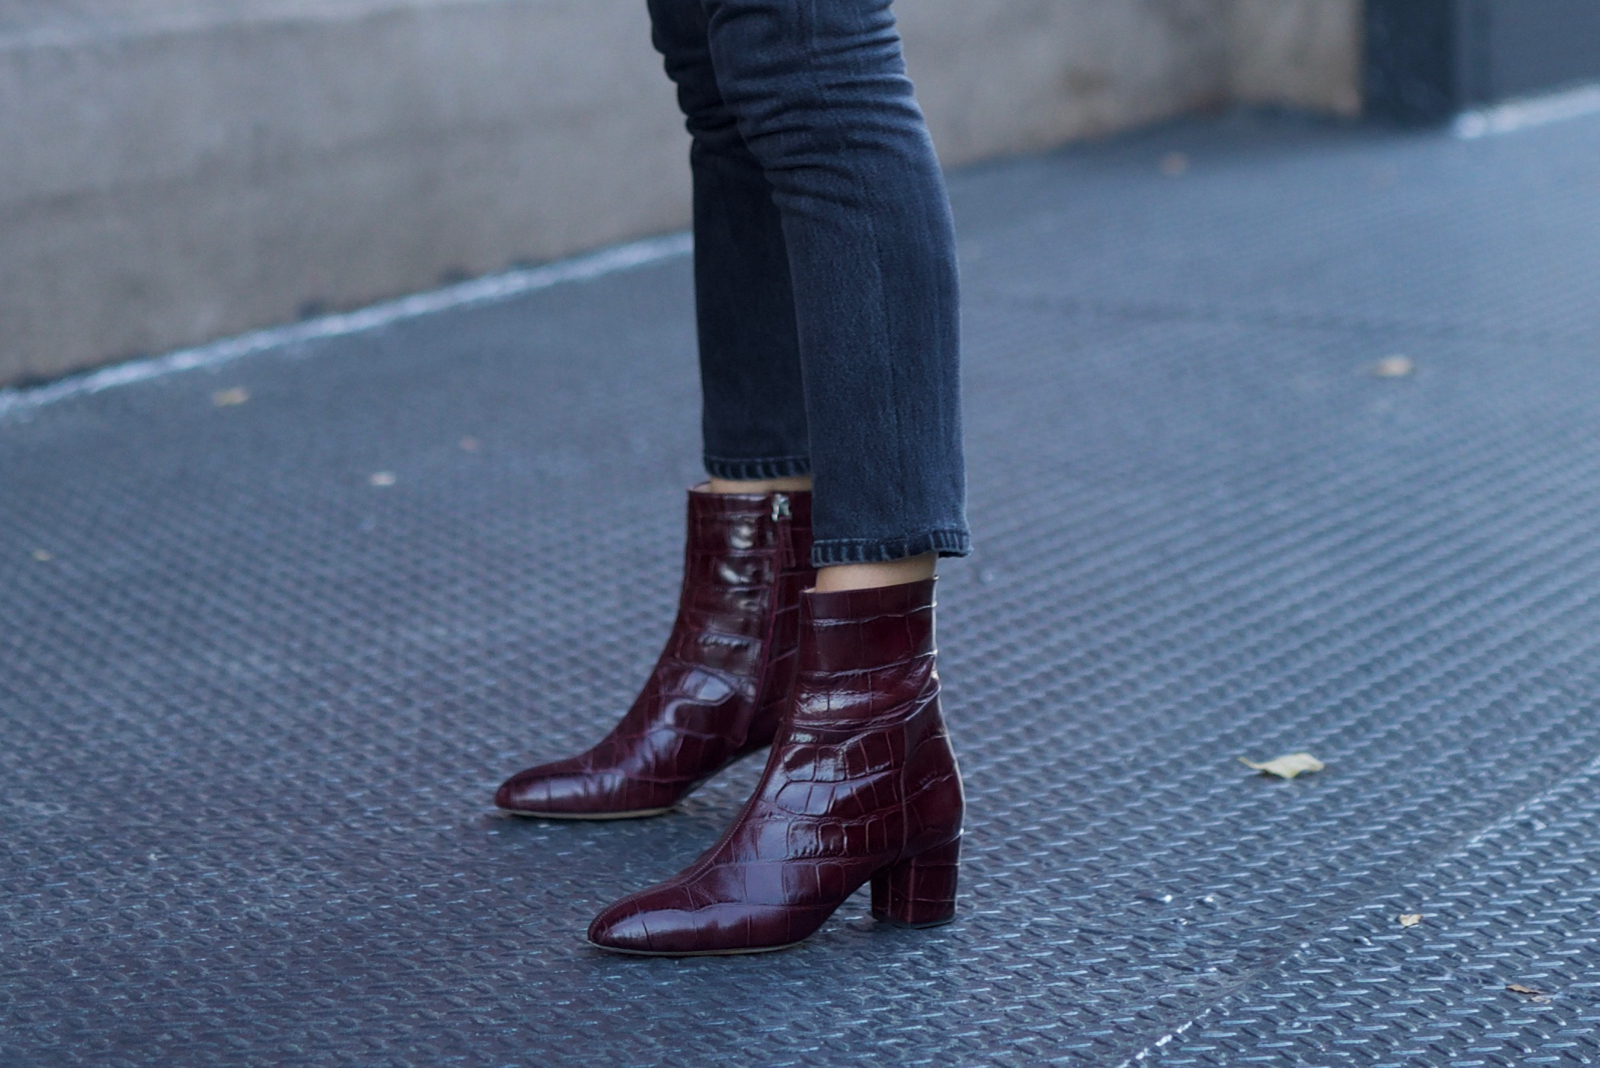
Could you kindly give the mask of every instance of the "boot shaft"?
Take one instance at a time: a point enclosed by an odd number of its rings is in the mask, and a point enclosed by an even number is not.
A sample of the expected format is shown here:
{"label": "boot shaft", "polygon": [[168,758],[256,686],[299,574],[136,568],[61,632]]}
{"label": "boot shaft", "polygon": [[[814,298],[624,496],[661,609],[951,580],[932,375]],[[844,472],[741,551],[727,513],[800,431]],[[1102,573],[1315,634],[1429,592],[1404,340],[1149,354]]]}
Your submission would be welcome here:
{"label": "boot shaft", "polygon": [[[685,661],[763,681],[751,698],[760,706],[768,702],[773,685],[765,684],[770,664],[790,659],[797,639],[799,593],[815,580],[811,562],[810,492],[774,494],[717,494],[689,491],[683,573],[678,612],[666,652]],[[780,688],[786,692],[789,679]]]}
{"label": "boot shaft", "polygon": [[781,809],[805,793],[800,809],[812,815],[865,820],[872,826],[858,833],[899,837],[902,851],[913,853],[958,835],[964,815],[964,792],[942,713],[934,631],[935,580],[868,589],[803,594],[796,680],[791,705],[770,766],[769,799]]}
{"label": "boot shaft", "polygon": [[[802,605],[803,633],[798,649],[798,670],[801,678],[815,680],[829,689],[860,687],[864,691],[852,703],[880,708],[908,701],[930,685],[936,688],[934,616],[935,604],[935,579],[867,589],[827,592],[805,592]],[[801,715],[825,712],[825,708],[797,708]]]}

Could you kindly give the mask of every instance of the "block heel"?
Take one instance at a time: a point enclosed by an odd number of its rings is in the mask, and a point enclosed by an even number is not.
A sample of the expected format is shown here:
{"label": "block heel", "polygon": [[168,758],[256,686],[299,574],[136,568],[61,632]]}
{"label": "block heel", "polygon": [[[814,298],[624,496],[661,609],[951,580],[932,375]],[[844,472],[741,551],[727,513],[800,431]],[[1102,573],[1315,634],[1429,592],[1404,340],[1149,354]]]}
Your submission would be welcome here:
{"label": "block heel", "polygon": [[924,852],[876,873],[871,880],[872,914],[876,920],[903,927],[924,928],[945,924],[954,920],[958,873],[960,842],[959,838]]}

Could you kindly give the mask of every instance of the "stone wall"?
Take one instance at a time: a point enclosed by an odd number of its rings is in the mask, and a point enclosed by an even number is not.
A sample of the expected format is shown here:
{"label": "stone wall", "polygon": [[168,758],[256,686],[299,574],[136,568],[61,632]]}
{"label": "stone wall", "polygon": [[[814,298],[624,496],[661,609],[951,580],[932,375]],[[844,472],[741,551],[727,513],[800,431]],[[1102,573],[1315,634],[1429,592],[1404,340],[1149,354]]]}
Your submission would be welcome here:
{"label": "stone wall", "polygon": [[[388,297],[459,278],[687,225],[686,141],[649,38],[642,0],[0,0],[0,283],[0,382],[49,375]],[[1358,0],[898,0],[907,54],[942,154],[949,164],[1038,149],[1237,99],[1352,114],[1358,107]]]}
{"label": "stone wall", "polygon": [[1362,5],[1351,0],[1232,0],[1229,12],[1229,82],[1231,98],[1241,103],[1272,105],[1353,116],[1361,110]]}

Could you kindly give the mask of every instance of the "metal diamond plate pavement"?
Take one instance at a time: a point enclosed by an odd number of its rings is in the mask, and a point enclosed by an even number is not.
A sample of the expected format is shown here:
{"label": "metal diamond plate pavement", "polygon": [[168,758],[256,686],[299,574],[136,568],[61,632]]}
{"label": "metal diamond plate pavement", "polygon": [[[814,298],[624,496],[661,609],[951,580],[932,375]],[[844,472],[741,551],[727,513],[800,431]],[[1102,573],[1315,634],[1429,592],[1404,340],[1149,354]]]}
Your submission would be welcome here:
{"label": "metal diamond plate pavement", "polygon": [[[697,408],[687,261],[666,263],[63,401],[0,421],[0,1065],[1235,1065],[1600,1064],[1600,711],[1600,148],[1600,120],[1583,120],[1475,142],[1237,115],[961,172],[953,181],[966,276],[967,426],[977,553],[941,579],[941,667],[972,808],[958,922],[930,932],[878,928],[858,897],[805,947],[768,957],[677,961],[614,959],[581,942],[587,919],[612,898],[675,871],[716,836],[759,770],[747,761],[659,820],[599,825],[499,819],[485,803],[505,773],[588,744],[632,696],[670,622],[684,485],[695,479]],[[1275,783],[1236,763],[1304,748],[1328,762],[1324,773]],[[1416,373],[1381,379],[1372,362],[1401,352]],[[249,401],[219,408],[212,394],[237,386]]]}

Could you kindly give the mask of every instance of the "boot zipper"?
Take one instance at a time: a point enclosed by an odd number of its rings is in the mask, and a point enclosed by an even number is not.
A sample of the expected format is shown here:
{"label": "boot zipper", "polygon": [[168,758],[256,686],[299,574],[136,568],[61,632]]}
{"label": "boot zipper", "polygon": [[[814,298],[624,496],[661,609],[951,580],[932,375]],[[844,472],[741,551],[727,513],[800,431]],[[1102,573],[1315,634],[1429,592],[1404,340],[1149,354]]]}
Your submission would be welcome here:
{"label": "boot zipper", "polygon": [[792,534],[790,498],[786,494],[777,493],[772,496],[771,517],[774,524],[775,541],[779,550],[779,562],[780,570],[788,570],[798,566]]}
{"label": "boot zipper", "polygon": [[777,621],[776,602],[781,593],[785,573],[794,567],[795,552],[791,530],[791,510],[788,495],[776,492],[773,496],[770,516],[774,526],[774,537],[777,559],[768,593],[767,620],[762,643],[761,685],[750,708],[749,718],[745,722],[741,745],[747,740],[756,715],[763,711],[772,663],[772,655]]}

